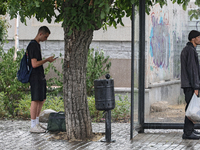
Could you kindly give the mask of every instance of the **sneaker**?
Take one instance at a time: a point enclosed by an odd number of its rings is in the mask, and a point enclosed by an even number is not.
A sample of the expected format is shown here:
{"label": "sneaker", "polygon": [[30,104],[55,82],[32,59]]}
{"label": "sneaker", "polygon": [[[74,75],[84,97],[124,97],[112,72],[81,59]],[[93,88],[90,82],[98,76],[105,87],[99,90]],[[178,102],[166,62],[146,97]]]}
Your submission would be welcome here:
{"label": "sneaker", "polygon": [[47,127],[46,127],[39,123],[40,124],[38,124],[41,129],[47,130]]}
{"label": "sneaker", "polygon": [[200,139],[200,135],[199,134],[195,134],[193,131],[192,134],[189,136],[188,136],[185,134],[182,135],[182,139],[188,139],[195,140],[199,140]]}
{"label": "sneaker", "polygon": [[29,132],[34,133],[45,133],[46,131],[40,128],[39,125],[37,125],[29,130],[31,131]]}
{"label": "sneaker", "polygon": [[200,132],[196,130],[192,131],[196,134],[198,134],[200,137]]}

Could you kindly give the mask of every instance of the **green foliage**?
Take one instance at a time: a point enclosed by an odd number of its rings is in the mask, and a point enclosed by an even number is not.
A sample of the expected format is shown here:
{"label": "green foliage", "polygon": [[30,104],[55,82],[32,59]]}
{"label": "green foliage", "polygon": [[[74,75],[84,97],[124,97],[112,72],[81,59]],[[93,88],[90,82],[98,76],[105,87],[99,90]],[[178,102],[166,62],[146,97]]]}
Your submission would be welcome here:
{"label": "green foliage", "polygon": [[1,16],[0,17],[0,46],[2,51],[2,47],[5,42],[7,42],[7,41],[6,38],[7,40],[7,35],[8,31],[7,30],[9,26],[5,18]]}
{"label": "green foliage", "polygon": [[[69,34],[71,34],[73,30],[79,30],[86,31],[90,29],[93,30],[97,30],[102,27],[107,29],[107,26],[113,26],[116,28],[118,24],[124,25],[122,19],[124,16],[132,18],[132,4],[139,8],[139,0],[72,0],[33,0],[35,1],[29,0],[1,0],[0,8],[3,10],[1,14],[5,14],[5,9],[10,14],[11,18],[16,18],[19,13],[21,21],[26,23],[26,18],[35,17],[38,21],[42,22],[46,19],[48,23],[52,22],[53,18],[55,18],[55,22],[62,22],[64,27],[69,27]],[[146,0],[146,6],[145,4],[146,9],[146,13],[149,14],[153,5],[159,3],[161,7],[167,4],[167,0]],[[170,0],[174,3],[182,4],[184,10],[186,10],[186,6],[187,6],[190,0]],[[199,0],[196,0],[196,4],[199,4]]]}
{"label": "green foliage", "polygon": [[[24,98],[20,100],[16,109],[15,108],[16,116],[23,118],[30,118],[30,114],[31,100],[31,96],[30,94],[26,94]],[[50,109],[54,110],[58,112],[59,111],[64,111],[64,103],[62,98],[61,97],[51,96],[47,96],[47,98],[43,106],[42,110],[49,109]],[[1,115],[1,110],[0,113]]]}
{"label": "green foliage", "polygon": [[5,111],[3,96],[4,98],[4,93],[2,92],[0,92],[0,117],[3,117],[8,116],[6,109]]}
{"label": "green foliage", "polygon": [[[16,60],[13,59],[14,53],[14,48],[12,48],[6,52],[5,53],[3,49],[1,49],[0,54],[1,58],[0,63],[0,92],[1,90],[0,97],[0,116],[3,117],[13,117],[17,116],[30,117],[30,112],[31,98],[29,94],[27,93],[30,93],[29,88],[29,83],[25,84],[22,83],[18,81],[16,77],[18,69],[19,69],[20,65],[21,58],[22,58],[24,54],[24,50],[18,51]],[[52,101],[53,97],[47,97],[51,100],[47,100],[47,101],[43,108],[51,108],[55,110],[60,110],[61,106],[64,110],[64,105],[61,99],[59,98],[55,98]],[[46,73],[50,70],[47,69],[53,68],[55,72],[59,75],[59,78],[54,79],[54,78],[50,79],[48,83],[46,84],[50,86],[54,84],[58,85],[62,87],[62,81],[60,81],[62,78],[62,73],[58,72],[55,67],[51,65],[50,63],[48,68],[47,66]],[[54,91],[49,95],[54,95],[59,92],[60,92],[60,88],[57,88],[57,90],[51,90]]]}
{"label": "green foliage", "polygon": [[10,115],[14,116],[14,112],[20,99],[21,99],[25,96],[24,95],[28,88],[28,84],[23,84],[17,80],[16,76],[18,71],[21,59],[24,53],[24,51],[23,50],[18,52],[17,55],[17,57],[15,61],[13,60],[14,52],[14,48],[11,48],[7,53],[2,50],[1,52],[0,71],[1,75],[0,76],[0,91],[4,93],[3,94],[2,99],[4,104],[5,110],[9,112]]}
{"label": "green foliage", "polygon": [[103,116],[103,111],[100,111],[96,109],[95,104],[95,100],[94,96],[89,97],[87,98],[88,100],[88,105],[90,113],[91,119],[92,117],[93,122],[100,122]]}
{"label": "green foliage", "polygon": [[[200,13],[200,9],[199,8],[197,9],[189,10],[188,15],[189,13],[190,19],[190,20],[194,19],[192,18],[199,19]],[[200,0],[196,0],[195,4],[199,7],[200,7]]]}
{"label": "green foliage", "polygon": [[31,16],[35,16],[37,20],[42,22],[45,19],[50,23],[54,17],[56,22],[63,22],[63,26],[72,29],[80,30],[85,31],[89,29],[96,30],[94,29],[99,29],[104,25],[108,24],[109,25],[113,25],[115,28],[118,23],[122,24],[122,19],[125,15],[129,17],[131,14],[133,0],[95,0],[72,0],[74,1],[68,0],[33,0],[35,1],[29,0],[7,0],[8,13],[10,14],[11,18],[15,18],[19,12],[21,22],[26,22],[26,17],[31,18]]}
{"label": "green foliage", "polygon": [[109,59],[109,57],[108,55],[105,59],[104,52],[102,51],[94,51],[94,49],[89,49],[88,54],[87,70],[86,77],[87,77],[86,81],[87,91],[87,95],[90,96],[94,94],[94,80],[106,75],[108,73],[111,66],[111,62],[107,59]]}
{"label": "green foliage", "polygon": [[118,94],[116,95],[119,99],[120,100],[116,100],[115,103],[115,107],[112,111],[112,119],[113,117],[114,121],[117,121],[121,119],[126,120],[130,115],[130,108],[131,104],[127,93],[123,98],[122,95]]}
{"label": "green foliage", "polygon": [[6,14],[7,4],[7,2],[6,4],[7,0],[0,0],[0,14],[5,15]]}
{"label": "green foliage", "polygon": [[[109,61],[109,57],[108,55],[105,59],[104,52],[102,51],[96,51],[95,53],[94,49],[89,49],[88,54],[87,70],[86,77],[86,81],[87,95],[90,96],[94,94],[94,80],[99,78],[109,73],[109,70],[111,66],[111,62]],[[50,91],[50,95],[58,95],[58,93],[62,93],[63,89],[63,73],[58,71],[54,65],[53,63],[49,63],[47,67],[45,69],[45,74],[47,74],[49,73],[51,69],[56,73],[57,77],[51,78],[48,81],[47,79],[47,84],[48,88],[51,92]],[[63,66],[63,60],[61,60],[61,64],[59,65]],[[56,84],[57,88],[53,88]]]}
{"label": "green foliage", "polygon": [[[115,107],[111,112],[111,116],[113,121],[118,121],[122,120],[127,121],[129,119],[130,115],[130,108],[131,104],[127,94],[124,96],[117,94],[119,95],[115,95],[118,96],[119,100],[116,100],[115,103]],[[93,122],[99,122],[105,120],[103,111],[100,111],[96,109],[95,104],[95,99],[93,95],[92,97],[88,97],[88,105],[90,113],[90,115],[92,119]]]}
{"label": "green foliage", "polygon": [[[3,108],[5,107],[4,99],[3,101],[4,93],[2,92],[0,92],[0,117],[6,117],[8,118],[13,117],[24,118],[22,119],[30,118],[31,97],[31,95],[29,94],[25,94],[23,98],[20,101],[19,100],[15,109],[15,116],[10,115],[10,114],[7,109]],[[116,100],[115,103],[115,107],[112,111],[111,116],[112,114],[112,120],[115,121],[120,121],[121,119],[125,121],[129,118],[130,112],[130,100],[128,99],[128,95],[125,95],[123,98],[122,95],[117,95],[119,98],[119,100]],[[42,110],[48,109],[52,109],[58,112],[59,111],[64,111],[64,104],[63,99],[62,97],[52,96],[47,96],[47,98],[43,106]],[[93,122],[101,122],[105,120],[104,116],[104,112],[102,111],[97,110],[95,106],[95,100],[94,96],[90,96],[92,97],[88,97],[88,105],[91,117]]]}
{"label": "green foliage", "polygon": [[64,102],[62,97],[51,96],[47,96],[47,98],[43,106],[42,110],[49,109],[55,110],[55,111],[59,112],[60,111],[64,111]]}
{"label": "green foliage", "polygon": [[31,96],[30,94],[26,94],[24,97],[24,98],[21,99],[18,104],[15,110],[15,112],[16,116],[24,118],[30,118],[30,114],[31,100]]}
{"label": "green foliage", "polygon": [[[53,63],[48,63],[48,66],[46,67],[44,73],[45,71],[45,75],[46,75],[51,71],[49,70],[53,70],[57,77],[53,77],[47,80],[47,86],[50,91],[51,91],[50,94],[50,95],[54,95],[55,96],[59,94],[60,93],[62,93],[63,89],[63,72],[61,72],[58,70],[57,69],[54,65],[54,61]],[[62,70],[63,68],[63,60],[62,58],[61,62]],[[60,57],[62,57],[62,55],[60,52]],[[56,86],[56,88],[53,87]],[[47,94],[49,94],[48,92]]]}
{"label": "green foliage", "polygon": [[[107,28],[107,26],[113,26],[116,28],[118,24],[124,25],[122,19],[125,16],[131,18],[132,12],[132,4],[135,4],[135,6],[139,6],[139,0],[80,0],[50,0],[7,0],[6,5],[8,12],[12,18],[16,18],[16,17],[19,12],[21,22],[26,22],[26,17],[29,18],[32,16],[36,17],[37,20],[43,22],[45,18],[49,23],[55,18],[55,22],[63,22],[63,27],[67,27],[71,30],[68,31],[72,34],[72,30],[80,30],[85,31],[90,29],[94,30],[98,30],[102,27]],[[146,0],[146,13],[148,14],[150,10],[150,7],[157,3],[158,3],[162,6],[167,4],[167,0]],[[183,1],[181,0],[170,0],[176,3],[186,5],[188,0]]]}

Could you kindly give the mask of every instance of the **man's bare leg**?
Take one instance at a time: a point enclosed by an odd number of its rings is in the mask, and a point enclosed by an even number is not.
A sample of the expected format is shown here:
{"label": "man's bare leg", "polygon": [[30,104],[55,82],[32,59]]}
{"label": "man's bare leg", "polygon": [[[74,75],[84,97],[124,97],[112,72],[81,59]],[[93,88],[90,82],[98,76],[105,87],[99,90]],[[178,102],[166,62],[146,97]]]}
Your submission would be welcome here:
{"label": "man's bare leg", "polygon": [[31,128],[33,128],[36,124],[37,111],[39,103],[39,101],[32,101],[31,104],[30,115],[31,113]]}
{"label": "man's bare leg", "polygon": [[37,116],[38,118],[42,109],[43,105],[46,99],[44,99],[44,101],[39,101],[37,108],[36,118]]}
{"label": "man's bare leg", "polygon": [[[42,101],[32,101],[31,104],[31,111],[30,109],[31,115],[31,128],[30,132],[43,133],[46,131],[42,129],[36,124],[37,122],[37,115],[39,116],[38,113],[40,113],[42,106],[44,102],[45,101],[40,102]],[[38,118],[38,125],[39,123],[39,117]]]}

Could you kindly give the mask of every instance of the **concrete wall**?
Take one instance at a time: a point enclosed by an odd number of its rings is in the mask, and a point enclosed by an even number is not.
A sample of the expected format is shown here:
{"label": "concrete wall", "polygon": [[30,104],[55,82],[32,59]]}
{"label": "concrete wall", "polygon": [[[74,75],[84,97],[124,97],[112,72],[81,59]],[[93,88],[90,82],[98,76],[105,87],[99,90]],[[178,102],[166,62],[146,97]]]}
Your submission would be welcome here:
{"label": "concrete wall", "polygon": [[[33,39],[36,35],[39,28],[39,27],[44,25],[48,26],[51,31],[51,35],[48,38],[48,40],[59,40],[63,41],[64,39],[64,32],[62,26],[61,28],[61,23],[54,23],[54,21],[50,24],[45,21],[43,23],[39,22],[34,18],[33,18],[25,20],[27,25],[26,25],[20,22],[19,23],[19,40],[29,40]],[[94,32],[93,41],[131,41],[131,22],[130,18],[123,18],[124,26],[118,25],[118,28],[116,29],[113,27],[108,27],[108,29],[106,30],[101,29],[97,31]],[[8,15],[6,17],[8,21],[11,26],[8,30],[8,38],[9,40],[13,40],[15,37],[15,19],[10,20]],[[136,27],[136,30],[138,30],[138,27]]]}

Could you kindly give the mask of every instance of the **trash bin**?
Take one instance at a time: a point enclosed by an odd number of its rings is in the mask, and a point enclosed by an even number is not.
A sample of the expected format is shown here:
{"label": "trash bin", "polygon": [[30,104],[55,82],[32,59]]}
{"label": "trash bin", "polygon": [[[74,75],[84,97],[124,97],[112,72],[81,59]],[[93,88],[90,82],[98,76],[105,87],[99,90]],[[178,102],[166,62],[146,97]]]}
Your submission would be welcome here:
{"label": "trash bin", "polygon": [[106,76],[106,79],[99,80],[95,80],[94,82],[95,96],[95,106],[97,110],[104,110],[106,112],[105,127],[106,131],[105,140],[102,140],[102,142],[115,142],[115,140],[111,140],[111,110],[115,108],[115,102],[114,85],[114,81],[113,79],[109,79],[110,77],[110,75],[108,73]]}
{"label": "trash bin", "polygon": [[103,79],[99,80],[95,80],[94,82],[95,94],[95,106],[97,110],[111,110],[115,108],[115,102],[114,85],[114,80],[112,79]]}

